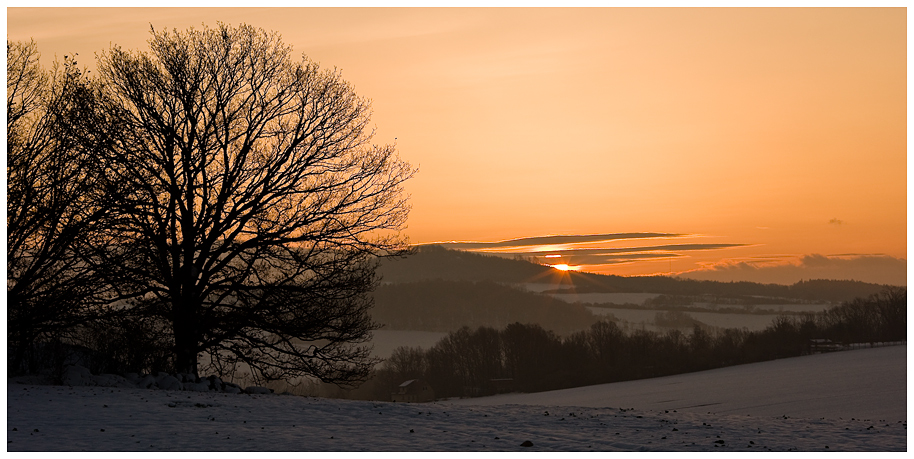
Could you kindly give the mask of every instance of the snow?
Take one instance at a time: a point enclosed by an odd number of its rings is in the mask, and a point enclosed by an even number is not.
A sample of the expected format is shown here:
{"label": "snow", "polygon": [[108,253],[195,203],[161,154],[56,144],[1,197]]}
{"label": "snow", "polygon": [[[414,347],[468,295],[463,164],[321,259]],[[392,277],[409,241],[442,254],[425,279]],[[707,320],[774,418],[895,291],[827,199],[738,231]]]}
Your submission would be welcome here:
{"label": "snow", "polygon": [[575,287],[571,284],[565,283],[566,284],[558,283],[551,283],[547,282],[545,283],[527,283],[515,284],[515,286],[530,292],[539,293],[549,290],[564,289],[571,289]]}
{"label": "snow", "polygon": [[549,296],[570,303],[592,303],[635,304],[639,305],[643,304],[646,300],[656,298],[662,294],[657,293],[550,293]]}
{"label": "snow", "polygon": [[13,451],[538,451],[906,451],[906,345],[832,353],[746,365],[684,375],[532,394],[516,394],[419,404],[402,404],[310,398],[286,395],[172,391],[114,387],[25,385],[10,379],[7,390],[7,449]]}
{"label": "snow", "polygon": [[699,372],[642,380],[630,381],[530,394],[509,394],[448,402],[463,405],[504,405],[508,404],[595,407],[637,407],[641,409],[670,410],[773,417],[781,416],[815,418],[824,417],[832,419],[857,417],[895,421],[906,420],[906,346],[902,345],[814,355],[734,366]]}

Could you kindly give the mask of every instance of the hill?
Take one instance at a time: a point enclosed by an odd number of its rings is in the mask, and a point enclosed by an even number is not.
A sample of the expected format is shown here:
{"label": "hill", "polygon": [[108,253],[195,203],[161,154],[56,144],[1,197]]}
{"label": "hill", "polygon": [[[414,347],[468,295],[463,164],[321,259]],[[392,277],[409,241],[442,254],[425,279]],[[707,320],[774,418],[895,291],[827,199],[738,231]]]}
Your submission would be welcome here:
{"label": "hill", "polygon": [[420,330],[438,332],[455,331],[463,326],[474,328],[485,326],[500,329],[511,323],[538,323],[561,335],[588,328],[598,319],[582,305],[569,303],[546,296],[523,291],[505,285],[487,281],[474,282],[466,281],[425,280],[413,282],[381,285],[374,291],[375,305],[371,312],[374,320],[384,325],[387,330]]}
{"label": "hill", "polygon": [[807,280],[790,285],[732,282],[704,281],[663,276],[628,277],[569,271],[564,272],[528,261],[447,249],[439,246],[419,246],[407,257],[383,260],[378,272],[385,284],[432,280],[455,281],[486,281],[509,284],[544,283],[566,286],[573,285],[573,290],[562,290],[563,292],[592,293],[655,293],[671,295],[709,295],[732,298],[749,297],[764,297],[837,303],[871,295],[880,292],[885,286],[881,285],[847,280]]}
{"label": "hill", "polygon": [[405,257],[384,259],[378,270],[384,283],[400,283],[430,280],[469,281],[487,281],[517,284],[557,279],[559,274],[555,269],[520,259],[512,259],[469,252],[447,249],[440,246],[429,245],[414,248],[411,254]]}

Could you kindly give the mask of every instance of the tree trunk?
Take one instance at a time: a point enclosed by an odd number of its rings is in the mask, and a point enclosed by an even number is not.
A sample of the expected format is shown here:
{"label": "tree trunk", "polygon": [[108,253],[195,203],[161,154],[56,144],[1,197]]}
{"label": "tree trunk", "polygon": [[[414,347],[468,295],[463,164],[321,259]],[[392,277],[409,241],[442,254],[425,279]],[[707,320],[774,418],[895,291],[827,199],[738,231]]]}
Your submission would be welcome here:
{"label": "tree trunk", "polygon": [[197,353],[199,341],[197,319],[195,312],[196,308],[189,304],[184,303],[175,305],[175,310],[173,322],[174,336],[174,372],[179,373],[192,374],[198,377],[197,358]]}

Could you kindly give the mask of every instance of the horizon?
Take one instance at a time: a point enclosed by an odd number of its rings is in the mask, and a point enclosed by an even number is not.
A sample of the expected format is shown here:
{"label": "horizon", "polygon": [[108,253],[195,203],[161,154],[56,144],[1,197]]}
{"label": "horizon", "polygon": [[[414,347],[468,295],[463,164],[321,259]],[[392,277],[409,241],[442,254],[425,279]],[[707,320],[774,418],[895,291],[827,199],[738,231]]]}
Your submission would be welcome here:
{"label": "horizon", "polygon": [[79,53],[79,65],[94,71],[94,55],[116,45],[145,51],[150,27],[169,29],[244,23],[279,33],[296,55],[304,53],[324,68],[338,68],[360,96],[372,100],[376,144],[395,144],[401,157],[420,170],[406,185],[413,206],[404,235],[416,246],[440,241],[480,253],[530,256],[548,265],[623,276],[668,275],[693,279],[791,284],[801,279],[848,279],[890,285],[907,285],[906,10],[902,8],[756,8],[698,9],[644,8],[551,9],[521,8],[7,8],[7,40],[36,40],[45,68],[69,53]]}
{"label": "horizon", "polygon": [[[571,271],[584,274],[615,276],[631,278],[640,277],[667,277],[678,280],[709,281],[713,282],[730,283],[747,282],[765,285],[772,284],[786,286],[790,286],[805,282],[819,281],[834,282],[857,282],[906,288],[906,283],[895,284],[880,282],[871,282],[848,278],[812,277],[804,277],[793,280],[770,281],[758,280],[743,280],[709,279],[666,273],[639,274],[625,275],[587,270],[585,265],[576,265],[560,264],[548,259],[550,255],[528,256],[524,253],[508,252],[496,252],[452,247],[464,244],[485,244],[477,241],[471,242],[443,241],[430,243],[412,244],[411,248],[434,247],[441,247],[447,250],[464,252],[487,256],[523,261],[541,266],[555,269],[557,277],[543,281],[531,279],[531,283],[559,284],[574,287],[573,282],[564,276],[565,272]],[[552,251],[543,251],[539,253],[547,254]]]}

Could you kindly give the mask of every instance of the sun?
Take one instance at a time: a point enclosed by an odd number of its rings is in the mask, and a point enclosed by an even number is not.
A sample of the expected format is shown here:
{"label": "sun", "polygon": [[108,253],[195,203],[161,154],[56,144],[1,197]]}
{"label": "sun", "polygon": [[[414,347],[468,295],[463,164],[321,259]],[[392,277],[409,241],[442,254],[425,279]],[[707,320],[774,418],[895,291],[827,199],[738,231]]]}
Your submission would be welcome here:
{"label": "sun", "polygon": [[558,270],[563,271],[576,271],[580,270],[580,266],[571,266],[567,264],[558,264],[554,265],[549,265],[552,267]]}

